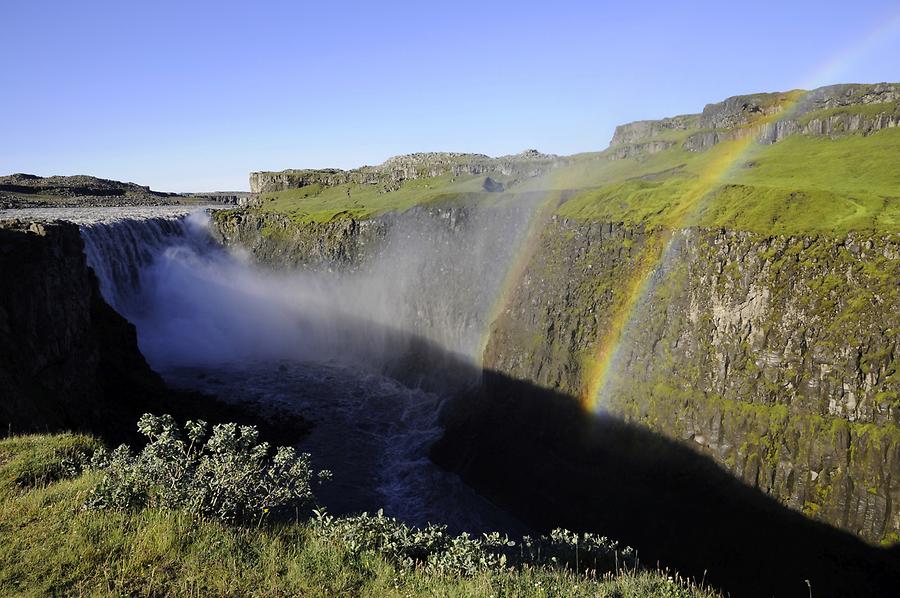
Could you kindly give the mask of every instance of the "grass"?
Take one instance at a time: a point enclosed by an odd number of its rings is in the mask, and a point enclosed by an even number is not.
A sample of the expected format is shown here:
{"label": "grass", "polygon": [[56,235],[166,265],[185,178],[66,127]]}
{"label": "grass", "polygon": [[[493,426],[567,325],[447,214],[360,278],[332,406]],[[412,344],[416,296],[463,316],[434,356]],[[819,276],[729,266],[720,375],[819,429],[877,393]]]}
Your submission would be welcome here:
{"label": "grass", "polygon": [[[612,159],[622,148],[570,156],[561,167],[542,177],[517,181],[499,177],[508,189],[503,195],[483,192],[483,176],[443,176],[403,181],[399,188],[388,192],[380,185],[347,184],[326,188],[316,185],[262,195],[262,211],[289,215],[292,220],[321,222],[344,217],[367,218],[391,211],[403,211],[418,205],[515,201],[518,193],[560,191],[568,198],[557,213],[570,218],[670,229],[691,226],[726,228],[768,234],[820,234],[840,236],[852,231],[900,232],[900,128],[886,129],[870,135],[846,134],[833,138],[796,134],[774,145],[758,145],[749,138],[721,142],[703,152],[690,152],[682,147],[688,137],[702,132],[697,116],[687,130],[663,129],[650,138],[637,141],[637,145],[650,141],[673,142],[670,148],[653,154],[639,153],[625,159]],[[815,111],[798,118],[799,125],[845,113],[867,117],[900,113],[900,101],[884,103],[859,104]],[[790,105],[806,92],[795,90],[783,93],[757,94],[748,97],[768,109],[779,103]],[[758,126],[782,117],[774,111],[738,128],[750,133]],[[869,88],[863,85],[855,93],[864,93]]]}
{"label": "grass", "polygon": [[[348,216],[360,219],[368,218],[390,211],[404,211],[417,205],[439,205],[468,202],[502,202],[509,194],[484,192],[482,188],[484,177],[463,176],[455,177],[445,176],[406,180],[398,190],[387,192],[379,185],[355,184],[344,184],[331,187],[312,185],[302,188],[262,194],[261,211],[283,214],[298,222],[310,221],[323,222]],[[503,177],[496,177],[500,182],[504,182]]]}
{"label": "grass", "polygon": [[560,214],[577,219],[600,220],[670,228],[693,225],[751,231],[766,234],[845,234],[852,231],[900,232],[900,129],[887,129],[869,136],[847,136],[834,139],[796,135],[774,145],[759,145],[738,141],[720,143],[704,153],[691,153],[677,147],[642,158],[611,161],[594,160],[568,167],[554,175],[556,185],[585,188],[560,208]]}
{"label": "grass", "polygon": [[[500,180],[508,185],[507,193],[484,193],[482,176],[444,176],[404,181],[398,190],[386,192],[378,185],[347,184],[326,188],[317,185],[262,195],[261,211],[285,214],[297,222],[310,221],[322,222],[344,217],[361,219],[392,211],[403,211],[417,205],[478,204],[512,202],[523,192],[564,191],[570,199],[557,210],[560,215],[574,219],[616,222],[649,227],[676,228],[686,226],[720,227],[766,234],[813,234],[842,235],[852,231],[899,232],[900,223],[900,129],[885,129],[869,136],[849,135],[834,139],[796,135],[773,145],[760,145],[743,140],[723,142],[704,152],[687,152],[679,144],[655,154],[610,161],[605,152],[572,156],[566,165],[541,178],[518,181]],[[671,131],[670,137],[681,139],[694,131]],[[863,111],[874,108],[861,105]]]}
{"label": "grass", "polygon": [[347,596],[521,596],[712,597],[718,594],[689,584],[665,572],[626,571],[600,578],[575,574],[568,570],[529,568],[478,574],[470,577],[428,574],[421,570],[396,568],[372,551],[355,558],[340,544],[317,537],[305,523],[240,527],[199,520],[185,512],[147,509],[139,512],[85,511],[80,507],[99,476],[93,472],[71,479],[60,478],[60,461],[68,455],[93,449],[99,443],[88,437],[68,434],[14,437],[0,441],[0,595],[29,595],[84,594],[96,595]]}

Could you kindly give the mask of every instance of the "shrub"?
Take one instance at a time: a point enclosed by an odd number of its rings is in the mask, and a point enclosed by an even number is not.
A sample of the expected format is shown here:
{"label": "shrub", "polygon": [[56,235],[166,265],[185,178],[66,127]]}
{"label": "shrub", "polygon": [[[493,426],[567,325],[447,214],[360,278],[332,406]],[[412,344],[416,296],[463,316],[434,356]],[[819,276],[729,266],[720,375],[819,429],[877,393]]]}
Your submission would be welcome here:
{"label": "shrub", "polygon": [[[258,434],[254,426],[216,425],[208,436],[206,423],[189,421],[181,431],[171,416],[143,415],[137,428],[150,440],[137,455],[125,444],[111,452],[96,451],[89,466],[105,473],[84,504],[91,509],[138,509],[143,508],[182,509],[194,514],[226,522],[261,522],[267,513],[278,511],[308,510],[314,503],[308,454],[297,454],[292,448],[280,447],[272,455],[268,443],[257,443]],[[468,576],[520,567],[546,567],[603,573],[638,568],[635,551],[603,536],[558,530],[536,538],[526,536],[517,542],[497,532],[474,537],[467,533],[450,534],[445,526],[429,524],[423,528],[412,527],[379,511],[373,515],[366,514],[336,518],[317,510],[309,528],[317,538],[336,544],[353,559],[367,552],[375,553],[401,569],[414,569],[437,575]],[[329,472],[319,472],[319,479],[330,476]]]}
{"label": "shrub", "polygon": [[312,528],[318,536],[342,545],[354,557],[365,551],[373,551],[401,568],[419,568],[431,573],[471,576],[484,571],[493,571],[522,566],[546,566],[591,571],[601,573],[622,569],[635,569],[638,565],[635,552],[629,547],[620,548],[617,542],[594,534],[580,534],[560,529],[554,530],[550,535],[533,538],[527,536],[518,542],[496,532],[474,538],[466,533],[455,536],[447,532],[446,526],[429,525],[421,529],[411,527],[378,511],[375,515],[362,514],[358,516],[336,518],[316,510]]}
{"label": "shrub", "polygon": [[[110,453],[101,450],[94,454],[90,466],[106,473],[86,501],[85,506],[92,509],[135,509],[149,507],[168,509],[184,509],[199,516],[229,522],[261,521],[269,512],[307,510],[314,502],[311,481],[313,477],[308,454],[298,454],[292,447],[278,447],[272,456],[268,443],[258,443],[258,432],[255,427],[232,424],[215,425],[207,436],[207,424],[202,421],[187,421],[183,435],[172,416],[144,414],[138,424],[138,429],[150,442],[136,455],[124,444]],[[319,480],[329,477],[329,472],[318,472]]]}

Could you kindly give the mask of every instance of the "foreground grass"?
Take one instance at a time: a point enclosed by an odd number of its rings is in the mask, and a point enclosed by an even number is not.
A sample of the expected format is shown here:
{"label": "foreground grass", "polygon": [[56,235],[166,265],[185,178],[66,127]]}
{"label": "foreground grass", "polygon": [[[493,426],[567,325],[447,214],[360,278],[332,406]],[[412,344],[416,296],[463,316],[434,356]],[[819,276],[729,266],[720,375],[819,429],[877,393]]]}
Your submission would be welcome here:
{"label": "foreground grass", "polygon": [[0,440],[0,595],[44,595],[53,594],[128,595],[405,596],[634,596],[709,597],[717,595],[660,572],[625,571],[598,579],[563,570],[536,568],[481,573],[470,577],[430,574],[421,570],[397,568],[372,551],[354,557],[346,547],[316,535],[305,523],[241,527],[200,520],[185,512],[148,509],[138,512],[87,511],[80,508],[99,475],[91,472],[68,480],[61,465],[69,456],[94,450],[98,443],[89,437],[66,434],[49,436],[25,436]]}

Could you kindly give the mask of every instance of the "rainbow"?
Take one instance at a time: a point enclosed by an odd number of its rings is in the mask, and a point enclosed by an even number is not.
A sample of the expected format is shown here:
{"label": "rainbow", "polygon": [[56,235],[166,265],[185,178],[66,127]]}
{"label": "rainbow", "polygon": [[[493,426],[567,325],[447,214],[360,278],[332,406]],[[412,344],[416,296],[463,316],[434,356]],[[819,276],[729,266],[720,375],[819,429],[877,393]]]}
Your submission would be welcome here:
{"label": "rainbow", "polygon": [[[623,286],[623,299],[613,306],[614,311],[606,331],[597,343],[592,366],[587,376],[581,398],[582,405],[591,412],[600,411],[613,391],[610,376],[621,353],[628,330],[633,324],[641,305],[652,294],[654,274],[673,257],[673,237],[671,233],[652,233],[630,279]],[[719,154],[703,171],[686,194],[685,200],[680,205],[673,230],[694,224],[713,193],[738,165],[745,163],[759,145],[755,141],[761,126],[790,118],[808,92],[796,91],[786,93],[780,109],[775,115],[755,122],[748,126],[743,137],[726,143],[726,147],[718,149]],[[818,69],[805,83],[804,87],[812,89],[832,82],[851,65],[857,62],[884,43],[900,34],[900,12],[886,19],[859,43],[844,51]]]}
{"label": "rainbow", "polygon": [[483,360],[484,354],[491,336],[493,325],[506,309],[515,287],[521,279],[538,245],[539,240],[544,228],[559,205],[561,197],[561,191],[554,190],[554,182],[556,178],[556,173],[552,172],[547,176],[548,184],[543,197],[537,201],[529,218],[526,232],[519,241],[518,247],[513,253],[513,258],[498,289],[488,314],[479,342],[477,354],[479,360]]}
{"label": "rainbow", "polygon": [[879,20],[877,25],[868,33],[859,37],[858,41],[844,48],[839,52],[835,53],[831,59],[820,66],[804,81],[802,87],[812,89],[838,81],[844,73],[848,72],[852,66],[859,63],[868,56],[879,50],[888,43],[900,37],[900,10]]}
{"label": "rainbow", "polygon": [[581,397],[582,404],[588,411],[599,411],[612,392],[610,375],[622,350],[627,333],[643,303],[652,293],[656,273],[675,256],[674,231],[697,224],[697,218],[716,191],[735,169],[746,162],[759,145],[756,140],[764,127],[792,116],[806,92],[794,91],[783,94],[776,114],[755,121],[739,131],[737,139],[721,142],[715,150],[717,154],[693,182],[676,209],[674,224],[671,229],[652,231],[630,279],[623,287],[622,299],[614,306],[609,325],[597,345],[592,366],[588,373]]}
{"label": "rainbow", "polygon": [[[623,281],[606,328],[597,341],[580,397],[584,409],[594,412],[600,410],[611,393],[611,375],[621,353],[627,333],[643,303],[652,293],[657,279],[654,275],[675,256],[674,230],[694,225],[714,193],[736,168],[747,161],[759,146],[756,141],[763,127],[791,117],[808,92],[795,90],[782,95],[778,112],[748,125],[736,139],[719,143],[715,149],[716,155],[694,181],[673,214],[675,224],[668,230],[652,230],[628,280]],[[528,230],[522,241],[499,289],[481,338],[478,355],[483,356],[494,323],[507,307],[513,289],[520,279],[535,250],[542,230],[559,203],[559,195],[550,190],[531,218]],[[861,42],[841,52],[814,72],[804,83],[803,88],[813,89],[835,81],[840,74],[900,32],[900,12],[885,19]]]}

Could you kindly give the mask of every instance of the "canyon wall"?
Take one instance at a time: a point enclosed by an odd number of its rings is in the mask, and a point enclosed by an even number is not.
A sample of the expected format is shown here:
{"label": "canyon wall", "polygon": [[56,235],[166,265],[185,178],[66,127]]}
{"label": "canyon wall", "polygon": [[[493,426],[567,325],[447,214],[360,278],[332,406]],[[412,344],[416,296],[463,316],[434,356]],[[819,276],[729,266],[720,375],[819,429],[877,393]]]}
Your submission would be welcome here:
{"label": "canyon wall", "polygon": [[[506,294],[505,305],[492,325],[482,364],[486,371],[581,398],[603,357],[597,348],[613,337],[615,352],[597,410],[640,425],[714,459],[730,473],[794,509],[875,541],[896,539],[900,524],[900,385],[897,367],[900,308],[900,236],[854,234],[841,238],[768,236],[721,230],[689,229],[650,232],[614,224],[573,221],[554,216],[546,225],[519,279]],[[247,248],[260,260],[275,265],[351,268],[376,254],[391,225],[389,217],[297,225],[273,215],[233,211],[216,218],[222,241]],[[487,421],[483,433],[505,422]]]}
{"label": "canyon wall", "polygon": [[166,392],[161,379],[149,368],[139,350],[134,327],[112,309],[102,298],[96,277],[86,264],[81,237],[77,225],[64,223],[28,223],[0,220],[0,387],[0,427],[5,432],[49,431],[65,429],[91,430],[110,438],[120,438],[132,430],[139,415],[157,402]]}
{"label": "canyon wall", "polygon": [[[730,474],[798,512],[852,532],[872,542],[900,540],[900,376],[897,363],[900,334],[900,234],[855,233],[833,236],[785,236],[712,229],[646,230],[613,222],[573,221],[555,215],[529,245],[504,292],[481,359],[487,380],[518,381],[583,403],[588,416],[610,414],[709,457]],[[900,83],[866,85],[835,85],[814,90],[737,96],[706,106],[702,113],[618,126],[609,148],[593,156],[598,160],[636,159],[675,147],[698,153],[720,142],[753,136],[762,143],[777,143],[792,135],[826,136],[865,135],[900,125]],[[296,223],[285,217],[251,210],[218,214],[216,221],[221,241],[248,249],[258,259],[276,266],[352,269],[377,254],[397,215],[387,215],[364,221],[341,219],[326,223]],[[352,171],[292,171],[252,174],[251,184],[257,193],[313,184],[379,183],[390,189],[404,179],[448,173],[534,175],[567,163],[567,159],[530,152],[498,159],[469,154],[417,154]],[[481,421],[459,416],[448,424],[448,445],[460,453],[447,463],[469,479],[489,480],[485,454],[510,448],[495,444],[491,436],[514,425],[509,413],[523,404],[496,387],[480,398]],[[525,460],[512,450],[505,463]],[[521,422],[520,436],[533,432]],[[433,218],[445,218],[441,209],[434,209]]]}
{"label": "canyon wall", "polygon": [[[765,236],[719,230],[685,229],[666,234],[557,219],[545,230],[538,250],[494,325],[484,358],[484,368],[576,396],[595,391],[600,395],[584,397],[588,404],[683,442],[712,457],[734,475],[797,510],[874,540],[896,539],[900,526],[900,376],[897,372],[900,323],[900,235],[853,235],[843,238]],[[605,359],[611,359],[603,388],[590,389],[589,382]],[[634,277],[647,277],[647,282],[630,294]]]}
{"label": "canyon wall", "polygon": [[212,231],[217,240],[225,245],[241,248],[250,252],[255,259],[270,266],[282,268],[339,269],[351,268],[370,259],[380,246],[388,227],[386,219],[357,220],[345,218],[324,222],[295,223],[285,215],[244,210],[215,211]]}

